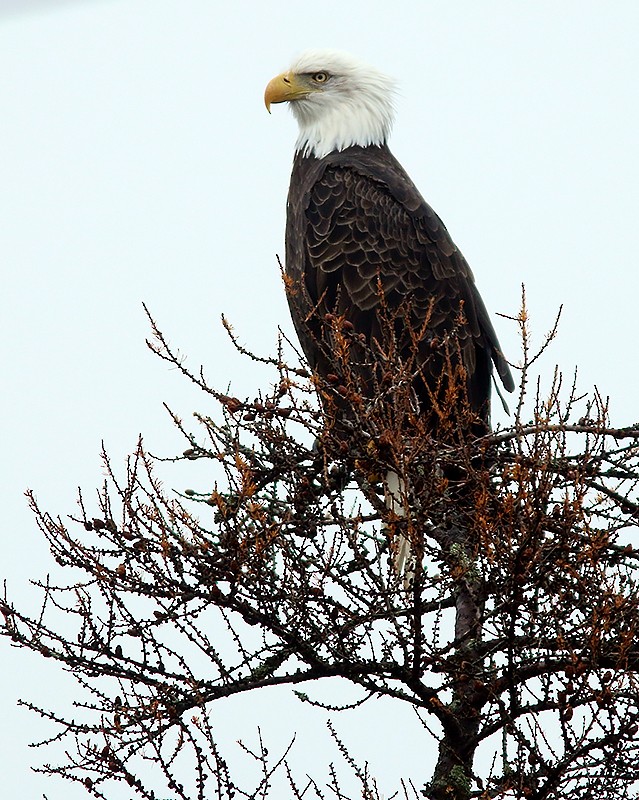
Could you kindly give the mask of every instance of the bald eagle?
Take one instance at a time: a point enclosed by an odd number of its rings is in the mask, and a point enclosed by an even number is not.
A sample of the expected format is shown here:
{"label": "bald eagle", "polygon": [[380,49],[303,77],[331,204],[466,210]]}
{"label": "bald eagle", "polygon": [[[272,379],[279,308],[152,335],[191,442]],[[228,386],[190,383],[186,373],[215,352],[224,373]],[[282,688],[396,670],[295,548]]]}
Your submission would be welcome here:
{"label": "bald eagle", "polygon": [[443,397],[450,396],[453,379],[470,410],[468,430],[485,433],[489,424],[491,379],[494,367],[506,391],[514,390],[513,378],[469,266],[436,213],[431,209],[386,145],[393,121],[395,83],[386,75],[339,51],[304,52],[287,70],[269,81],[265,91],[265,106],[287,102],[300,125],[287,204],[286,267],[289,283],[288,297],[294,324],[303,350],[313,370],[325,377],[334,373],[335,318],[345,321],[363,346],[352,351],[353,370],[369,397],[376,392],[388,349],[398,351],[414,372],[413,388],[422,414],[429,415],[434,436],[442,427],[442,414],[451,412]]}
{"label": "bald eagle", "polygon": [[[405,365],[420,419],[435,441],[463,440],[489,431],[491,380],[494,368],[506,390],[513,391],[514,381],[469,266],[436,213],[429,206],[386,145],[393,121],[394,82],[387,76],[348,55],[332,51],[308,51],[266,85],[265,106],[287,102],[300,125],[287,204],[286,247],[287,293],[293,321],[303,350],[314,372],[329,380],[345,370],[338,356],[341,331],[351,332],[347,371],[368,403],[384,402],[383,388],[390,363]],[[388,507],[401,516],[405,507],[406,486],[392,469],[384,481]],[[395,567],[400,574],[412,550],[409,542],[400,535],[395,551]]]}

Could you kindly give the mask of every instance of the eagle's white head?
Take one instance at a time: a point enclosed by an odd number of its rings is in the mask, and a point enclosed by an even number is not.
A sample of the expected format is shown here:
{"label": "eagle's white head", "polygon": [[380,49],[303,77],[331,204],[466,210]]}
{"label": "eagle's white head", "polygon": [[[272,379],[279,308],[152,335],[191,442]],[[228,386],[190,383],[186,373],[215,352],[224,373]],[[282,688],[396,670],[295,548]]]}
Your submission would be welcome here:
{"label": "eagle's white head", "polygon": [[287,70],[271,80],[265,91],[265,103],[269,112],[271,104],[288,102],[298,122],[300,131],[296,145],[297,150],[320,158],[335,150],[339,151],[352,145],[368,146],[385,144],[392,126],[394,111],[395,82],[387,76],[350,55],[330,50],[314,50],[303,53]]}

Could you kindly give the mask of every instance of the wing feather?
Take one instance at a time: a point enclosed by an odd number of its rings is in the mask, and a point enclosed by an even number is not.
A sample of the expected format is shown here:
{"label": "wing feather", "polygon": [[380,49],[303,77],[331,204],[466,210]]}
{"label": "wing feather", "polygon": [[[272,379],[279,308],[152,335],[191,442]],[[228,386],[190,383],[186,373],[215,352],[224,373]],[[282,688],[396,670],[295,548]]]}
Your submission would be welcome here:
{"label": "wing feather", "polygon": [[[321,159],[297,157],[298,185],[294,171],[289,198],[289,216],[287,232],[287,272],[303,281],[308,307],[305,314],[301,313],[299,297],[291,306],[301,340],[311,364],[318,367],[317,338],[322,336],[321,320],[327,312],[344,314],[371,342],[380,331],[379,316],[383,309],[407,310],[402,319],[413,332],[426,328],[419,354],[427,383],[436,384],[445,368],[445,355],[435,352],[434,343],[454,337],[454,345],[468,377],[468,392],[472,405],[486,420],[488,416],[492,361],[507,391],[515,386],[483,302],[476,287],[471,270],[437,215],[425,202],[399,164],[385,147],[352,148]],[[316,309],[317,324],[311,334],[302,330],[302,318],[308,323],[310,309]],[[410,331],[405,331],[404,346],[408,346]]]}

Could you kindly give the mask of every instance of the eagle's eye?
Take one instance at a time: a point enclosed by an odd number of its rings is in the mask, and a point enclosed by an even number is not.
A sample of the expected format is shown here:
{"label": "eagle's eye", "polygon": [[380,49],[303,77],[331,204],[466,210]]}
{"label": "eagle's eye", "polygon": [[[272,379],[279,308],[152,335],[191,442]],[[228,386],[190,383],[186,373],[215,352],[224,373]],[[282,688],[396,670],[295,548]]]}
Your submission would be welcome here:
{"label": "eagle's eye", "polygon": [[325,83],[328,79],[328,73],[324,72],[317,72],[312,75],[312,80],[316,83]]}

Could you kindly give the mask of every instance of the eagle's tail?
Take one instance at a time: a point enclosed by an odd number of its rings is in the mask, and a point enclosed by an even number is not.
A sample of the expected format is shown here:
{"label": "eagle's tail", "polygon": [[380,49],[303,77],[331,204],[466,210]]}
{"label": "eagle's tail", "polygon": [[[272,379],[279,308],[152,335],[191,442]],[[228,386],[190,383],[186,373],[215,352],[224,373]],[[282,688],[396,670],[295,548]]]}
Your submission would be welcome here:
{"label": "eagle's tail", "polygon": [[[391,538],[391,546],[393,553],[393,564],[398,577],[402,578],[405,590],[409,591],[413,586],[416,566],[414,553],[409,540],[403,531]],[[391,470],[387,472],[384,487],[386,507],[398,518],[406,517],[406,486],[401,477],[395,472]]]}

